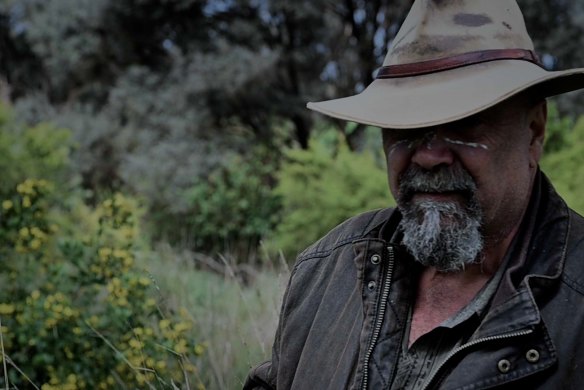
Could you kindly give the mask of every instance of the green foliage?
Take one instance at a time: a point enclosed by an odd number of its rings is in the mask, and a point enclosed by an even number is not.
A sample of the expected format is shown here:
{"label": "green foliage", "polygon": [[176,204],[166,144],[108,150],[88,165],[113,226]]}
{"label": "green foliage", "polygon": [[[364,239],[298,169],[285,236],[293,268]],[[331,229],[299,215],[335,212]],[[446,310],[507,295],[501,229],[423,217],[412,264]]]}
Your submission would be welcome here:
{"label": "green foliage", "polygon": [[0,105],[0,169],[3,173],[0,183],[0,191],[5,192],[15,188],[18,183],[26,178],[51,180],[66,185],[70,173],[70,155],[72,148],[70,131],[44,123],[31,127],[24,127],[18,126],[9,110],[5,107]]}
{"label": "green foliage", "polygon": [[[139,239],[139,207],[134,200],[117,193],[94,208],[84,205],[78,191],[69,191],[60,184],[28,176],[62,177],[67,170],[69,145],[66,137],[56,139],[64,143],[50,144],[47,134],[52,127],[42,125],[17,132],[18,125],[5,118],[0,123],[0,149],[7,151],[2,157],[3,164],[14,169],[13,180],[22,179],[17,185],[0,187],[0,252],[3,262],[0,272],[0,316],[3,347],[0,356],[8,365],[8,375],[0,374],[0,386],[28,388],[33,385],[44,390],[59,389],[167,388],[182,384],[195,374],[198,358],[204,351],[204,346],[194,341],[191,319],[181,310],[171,312],[160,307],[159,293],[148,273],[135,264],[136,254],[144,250]],[[202,387],[200,381],[192,379],[191,385]]]}
{"label": "green foliage", "polygon": [[552,102],[548,104],[548,117],[546,135],[544,150],[544,154],[554,153],[560,151],[568,145],[568,139],[572,129],[573,129],[574,123],[573,119],[568,116],[561,116],[557,108],[557,105]]}
{"label": "green foliage", "polygon": [[269,154],[258,149],[248,161],[236,157],[227,167],[216,170],[207,179],[201,181],[188,190],[186,195],[190,206],[188,214],[184,217],[194,240],[195,249],[208,251],[217,250],[222,251],[229,249],[234,252],[248,255],[250,251],[254,251],[261,239],[271,231],[279,220],[280,203],[278,197],[272,191],[274,164]]}
{"label": "green foliage", "polygon": [[344,220],[364,211],[391,206],[394,202],[389,194],[385,170],[377,165],[370,153],[352,153],[345,147],[341,145],[334,156],[323,144],[313,143],[309,150],[289,150],[286,155],[287,159],[281,170],[276,191],[282,198],[284,218],[278,226],[270,246],[276,249],[280,249],[290,258],[323,235],[332,228]]}
{"label": "green foliage", "polygon": [[566,201],[568,205],[580,213],[584,215],[584,198],[582,195],[584,192],[584,117],[581,117],[571,131],[566,131],[563,148],[554,152],[544,156],[541,163],[542,168],[550,178],[553,184]]}

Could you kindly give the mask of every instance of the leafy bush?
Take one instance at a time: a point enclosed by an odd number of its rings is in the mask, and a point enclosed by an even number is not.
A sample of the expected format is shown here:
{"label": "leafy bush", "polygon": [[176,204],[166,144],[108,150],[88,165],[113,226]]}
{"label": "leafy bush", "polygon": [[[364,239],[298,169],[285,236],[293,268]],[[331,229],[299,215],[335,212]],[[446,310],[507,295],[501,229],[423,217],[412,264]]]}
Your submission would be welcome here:
{"label": "leafy bush", "polygon": [[2,171],[2,179],[0,183],[0,191],[5,193],[15,188],[17,184],[26,178],[41,179],[57,182],[64,186],[73,178],[71,173],[69,156],[72,148],[71,135],[69,131],[44,123],[39,124],[33,127],[24,127],[19,125],[12,116],[12,112],[0,104],[0,171]]}
{"label": "leafy bush", "polygon": [[546,136],[544,148],[544,152],[547,154],[555,153],[562,150],[569,145],[568,139],[574,126],[574,122],[572,118],[568,116],[561,116],[555,103],[551,102],[548,105],[548,118]]}
{"label": "leafy bush", "polygon": [[250,159],[236,158],[226,167],[216,170],[204,180],[193,186],[186,194],[191,209],[184,218],[196,249],[209,252],[228,250],[246,256],[255,250],[261,239],[271,231],[279,220],[280,204],[279,198],[272,191],[274,164],[271,157],[268,153],[259,150]]}
{"label": "leafy bush", "polygon": [[[100,203],[95,208],[85,205],[69,173],[68,158],[71,148],[66,131],[44,125],[23,129],[6,115],[0,117],[0,163],[10,171],[13,187],[4,183],[0,188],[0,253],[3,263],[0,273],[0,314],[1,358],[7,369],[0,371],[0,386],[7,387],[53,389],[173,388],[196,377],[198,357],[205,351],[203,344],[194,342],[193,322],[182,309],[164,310],[160,305],[160,294],[149,274],[136,265],[136,255],[147,250],[139,238],[139,207],[133,199],[117,193]],[[190,388],[203,386],[198,378],[191,381]],[[41,176],[60,180],[54,184]]]}
{"label": "leafy bush", "polygon": [[286,161],[283,165],[278,177],[279,181],[276,190],[277,194],[282,197],[283,209],[283,218],[270,242],[270,248],[282,250],[288,258],[293,257],[301,250],[322,236],[329,230],[344,220],[361,212],[373,209],[387,207],[395,203],[389,194],[386,173],[375,161],[370,152],[352,153],[345,147],[339,147],[335,155],[321,143],[313,143],[309,150],[289,150],[286,154]]}
{"label": "leafy bush", "polygon": [[565,130],[564,136],[563,147],[557,150],[543,156],[541,164],[543,170],[550,178],[553,184],[566,201],[568,205],[580,213],[584,215],[584,197],[581,196],[584,192],[584,117],[581,117],[576,123],[572,130]]}

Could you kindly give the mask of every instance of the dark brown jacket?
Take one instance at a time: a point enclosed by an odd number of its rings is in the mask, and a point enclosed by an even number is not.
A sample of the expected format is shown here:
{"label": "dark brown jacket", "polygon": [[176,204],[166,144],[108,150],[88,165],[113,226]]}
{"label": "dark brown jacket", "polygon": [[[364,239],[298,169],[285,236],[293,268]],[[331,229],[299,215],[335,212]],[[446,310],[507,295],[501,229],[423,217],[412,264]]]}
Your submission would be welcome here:
{"label": "dark brown jacket", "polygon": [[[346,221],[301,254],[295,265],[285,294],[271,360],[251,370],[244,389],[318,389],[388,389],[392,380],[415,284],[413,276],[415,264],[400,246],[382,239],[393,235],[400,217],[398,212],[387,209],[361,215]],[[472,337],[461,347],[452,352],[431,381],[429,389],[485,389],[489,388],[540,389],[584,389],[584,219],[569,209],[543,176],[538,175],[527,215],[509,253],[509,265],[486,314]]]}

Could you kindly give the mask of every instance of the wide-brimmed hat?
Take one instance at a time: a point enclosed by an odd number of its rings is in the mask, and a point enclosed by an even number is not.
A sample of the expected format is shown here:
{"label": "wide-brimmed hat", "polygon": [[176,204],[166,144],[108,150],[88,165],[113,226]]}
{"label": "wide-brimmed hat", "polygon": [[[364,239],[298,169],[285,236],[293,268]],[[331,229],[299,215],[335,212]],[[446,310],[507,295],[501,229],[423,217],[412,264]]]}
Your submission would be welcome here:
{"label": "wide-brimmed hat", "polygon": [[360,94],[344,98],[308,104],[308,108],[335,118],[386,128],[406,129],[439,125],[469,116],[486,109],[527,89],[542,97],[546,97],[578,89],[584,88],[584,68],[561,71],[546,71],[534,51],[533,43],[527,32],[522,14],[515,0],[416,0],[393,42],[375,80]]}

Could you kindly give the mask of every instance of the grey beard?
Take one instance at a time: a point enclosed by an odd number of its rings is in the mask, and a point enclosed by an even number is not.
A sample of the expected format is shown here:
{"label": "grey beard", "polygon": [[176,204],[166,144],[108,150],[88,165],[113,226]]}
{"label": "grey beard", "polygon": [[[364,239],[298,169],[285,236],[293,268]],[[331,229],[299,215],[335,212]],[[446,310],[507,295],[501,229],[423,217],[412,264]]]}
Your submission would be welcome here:
{"label": "grey beard", "polygon": [[[483,239],[481,231],[482,219],[482,213],[474,195],[476,185],[468,173],[461,169],[450,168],[435,172],[425,172],[416,169],[406,172],[400,186],[400,198],[399,207],[403,216],[400,227],[404,234],[402,243],[416,260],[423,265],[433,267],[442,272],[453,272],[463,270],[467,265],[479,262],[479,256],[483,248]],[[425,201],[414,203],[409,201],[413,192],[419,191],[426,192],[442,192],[455,190],[470,194],[464,207],[455,202],[447,202]]]}

